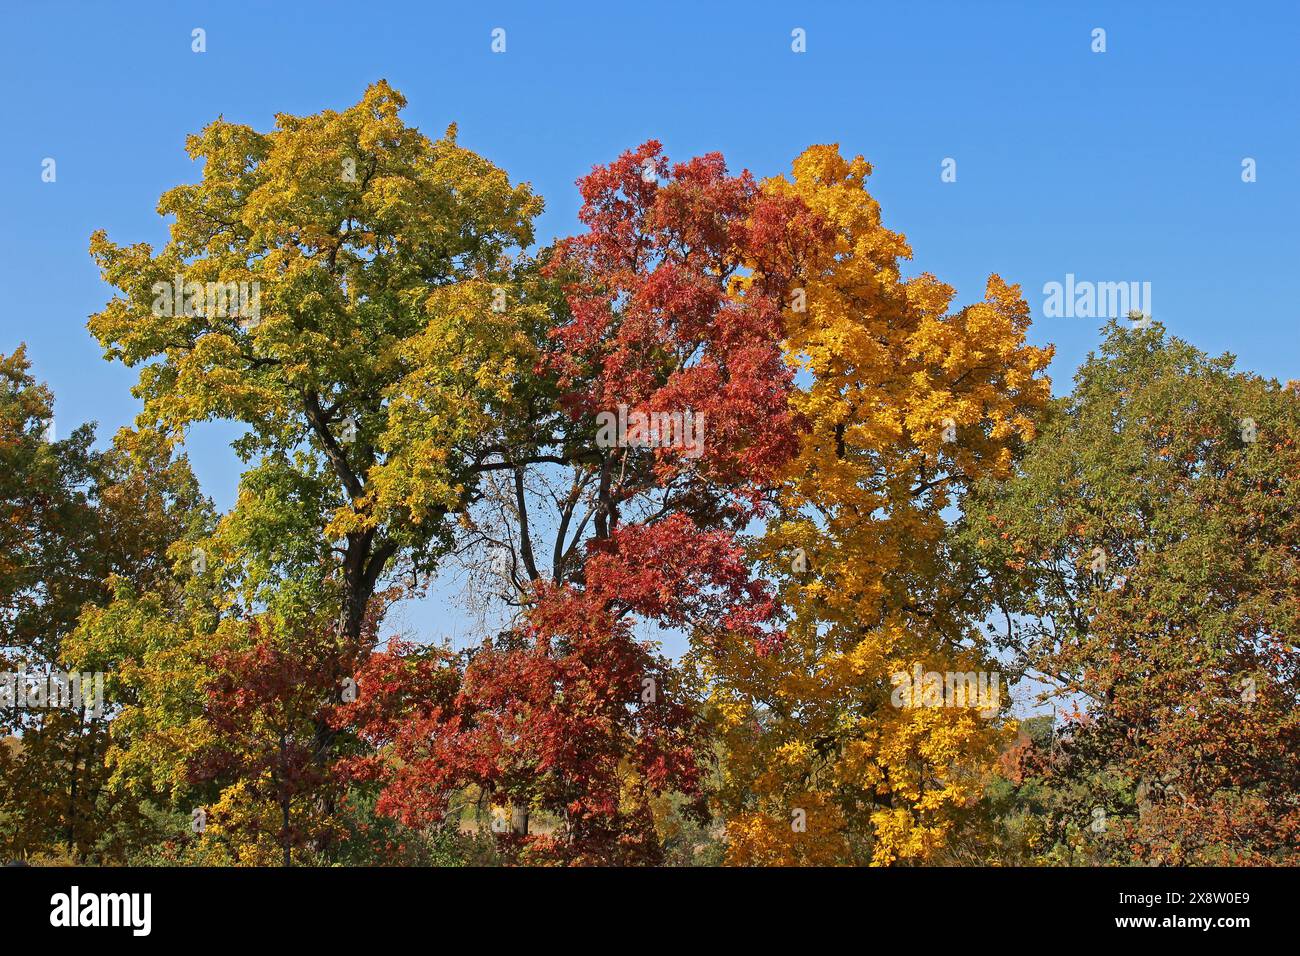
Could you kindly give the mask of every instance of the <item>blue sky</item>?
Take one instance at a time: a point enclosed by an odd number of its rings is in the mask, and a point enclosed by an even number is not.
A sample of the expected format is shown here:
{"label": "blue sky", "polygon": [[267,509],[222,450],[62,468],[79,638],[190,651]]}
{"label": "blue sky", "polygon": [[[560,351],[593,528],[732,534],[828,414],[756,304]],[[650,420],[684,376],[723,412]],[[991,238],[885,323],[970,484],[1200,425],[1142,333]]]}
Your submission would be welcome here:
{"label": "blue sky", "polygon": [[[538,230],[542,242],[576,229],[576,177],[650,137],[661,140],[672,159],[720,149],[734,168],[775,175],[810,143],[835,142],[875,164],[872,186],[888,225],[907,234],[915,253],[911,271],[931,271],[957,288],[960,303],[977,299],[991,270],[1021,284],[1036,316],[1032,341],[1056,343],[1055,391],[1067,391],[1073,370],[1098,337],[1099,320],[1043,317],[1043,285],[1072,273],[1081,281],[1150,281],[1154,316],[1212,354],[1231,350],[1243,367],[1283,379],[1300,377],[1295,278],[1300,260],[1300,100],[1295,66],[1300,14],[1292,3],[761,3],[566,3],[532,0],[516,3],[6,3],[0,15],[3,148],[0,152],[0,351],[27,341],[36,374],[55,389],[60,436],[82,421],[97,420],[104,438],[134,417],[133,372],[105,362],[84,324],[109,296],[86,252],[90,231],[103,226],[116,242],[165,241],[165,224],[153,210],[162,190],[199,175],[183,151],[184,138],[217,116],[269,129],[275,112],[308,113],[354,103],[368,83],[385,77],[408,97],[407,120],[434,136],[456,121],[462,142],[533,185],[548,202]],[[238,474],[226,427],[195,430],[190,456],[207,490],[222,507],[231,502]],[[506,29],[506,53],[491,53],[491,30]],[[194,27],[206,29],[207,53],[190,51]],[[957,182],[940,182],[944,158],[957,161]],[[790,50],[794,28],[806,30],[807,53]],[[57,181],[41,182],[44,158],[57,160]],[[1245,157],[1257,161],[1257,182],[1241,182]],[[1106,53],[1092,53],[1094,27],[1106,30]]]}

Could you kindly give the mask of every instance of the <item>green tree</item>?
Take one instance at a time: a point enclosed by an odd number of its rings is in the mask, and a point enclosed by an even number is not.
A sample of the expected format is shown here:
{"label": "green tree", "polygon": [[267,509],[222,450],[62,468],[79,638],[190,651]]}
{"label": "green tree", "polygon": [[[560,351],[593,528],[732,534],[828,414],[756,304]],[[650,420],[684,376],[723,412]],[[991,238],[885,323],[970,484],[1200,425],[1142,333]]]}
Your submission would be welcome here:
{"label": "green tree", "polygon": [[0,777],[0,839],[10,855],[62,852],[76,858],[99,854],[118,855],[133,833],[146,826],[136,802],[108,786],[107,754],[111,721],[118,711],[112,661],[84,651],[73,638],[81,614],[109,601],[116,586],[150,588],[171,576],[167,548],[205,514],[203,501],[184,457],[174,457],[168,444],[155,434],[121,430],[106,451],[93,450],[94,425],[82,425],[61,441],[51,440],[47,427],[53,418],[53,395],[31,378],[24,348],[0,360],[0,448],[3,494],[0,498],[0,622],[4,633],[1,670],[31,674],[108,672],[102,702],[90,691],[69,705],[0,710],[3,731],[13,736],[0,755],[4,773]]}
{"label": "green tree", "polygon": [[1043,695],[1067,713],[1053,745],[1038,755],[1035,775],[1056,787],[1050,845],[1099,859],[1171,864],[1294,862],[1300,823],[1300,700],[1300,656],[1294,646],[1300,618],[1300,399],[1294,389],[1235,369],[1231,355],[1213,359],[1159,327],[1128,330],[1111,323],[1101,348],[1080,367],[1073,395],[1063,401],[1011,482],[982,486],[970,525],[969,538],[998,573],[989,582],[1009,616],[1009,634],[1026,675],[1044,684]]}

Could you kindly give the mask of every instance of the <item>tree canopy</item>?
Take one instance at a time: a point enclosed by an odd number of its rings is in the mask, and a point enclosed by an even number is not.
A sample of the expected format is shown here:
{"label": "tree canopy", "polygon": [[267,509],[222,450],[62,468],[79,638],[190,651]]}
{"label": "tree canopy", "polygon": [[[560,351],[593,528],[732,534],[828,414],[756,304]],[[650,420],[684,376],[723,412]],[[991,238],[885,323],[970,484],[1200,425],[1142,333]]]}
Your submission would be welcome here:
{"label": "tree canopy", "polygon": [[[1054,399],[1021,289],[994,272],[974,303],[928,272],[906,275],[912,251],[867,189],[872,166],[828,143],[804,149],[787,174],[763,180],[714,153],[671,161],[654,139],[597,163],[579,179],[576,232],[539,246],[533,228],[543,204],[531,187],[459,143],[455,126],[433,140],[402,119],[403,96],[381,81],[345,110],[277,118],[268,133],[219,118],[186,142],[199,180],[167,190],[157,205],[171,232],[159,250],[93,233],[89,250],[112,296],[88,322],[107,359],[136,369],[137,422],[98,444],[93,423],[56,438],[53,394],[33,377],[25,347],[0,357],[0,656],[13,706],[0,707],[0,843],[10,858],[96,863],[262,865],[335,864],[814,865],[1295,863],[1300,827],[1298,392],[1206,355],[1153,321],[1110,323],[1066,396]],[[222,511],[203,495],[184,452],[193,425],[233,423],[237,500]],[[464,646],[398,626],[392,608],[452,579],[475,630]],[[48,689],[74,673],[103,695],[51,701]],[[661,645],[670,633],[687,649],[675,659]],[[1051,712],[1028,716],[1012,691]]]}

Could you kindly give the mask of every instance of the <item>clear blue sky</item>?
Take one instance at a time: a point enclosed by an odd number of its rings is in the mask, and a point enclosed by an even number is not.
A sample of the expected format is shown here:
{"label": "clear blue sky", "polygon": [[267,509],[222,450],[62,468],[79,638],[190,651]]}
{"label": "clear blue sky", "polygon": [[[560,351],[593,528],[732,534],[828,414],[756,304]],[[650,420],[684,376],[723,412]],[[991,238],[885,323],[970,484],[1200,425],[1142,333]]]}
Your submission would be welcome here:
{"label": "clear blue sky", "polygon": [[[534,186],[548,202],[539,240],[575,230],[576,177],[646,138],[659,138],[673,159],[720,149],[734,168],[775,175],[810,143],[835,142],[874,163],[873,189],[889,225],[910,237],[914,271],[932,271],[957,288],[961,302],[979,298],[988,271],[1022,284],[1037,319],[1031,338],[1059,347],[1052,373],[1059,394],[1098,335],[1094,319],[1043,318],[1043,284],[1072,274],[1092,281],[1150,281],[1155,317],[1211,353],[1233,351],[1243,367],[1281,378],[1300,378],[1296,277],[1300,274],[1300,71],[1300,5],[1293,3],[991,3],[603,2],[9,3],[0,12],[0,131],[0,351],[27,341],[37,374],[55,388],[60,435],[82,421],[97,420],[104,438],[138,410],[128,391],[136,373],[104,361],[84,322],[109,296],[86,252],[89,233],[101,226],[118,242],[165,241],[165,225],[153,210],[164,188],[197,178],[182,141],[218,115],[266,129],[277,111],[303,114],[352,104],[369,82],[385,77],[408,97],[407,120],[434,136],[455,120],[463,142]],[[208,493],[223,507],[231,502],[238,475],[225,428],[199,428],[190,455]],[[957,160],[957,182],[941,183],[940,164],[947,156]],[[491,53],[491,30],[506,29],[507,53]],[[1258,182],[1241,182],[1242,158],[1256,159]],[[207,30],[207,53],[190,51],[194,27]],[[806,29],[807,53],[791,52],[791,30]],[[1092,29],[1105,28],[1107,52],[1092,53]],[[41,182],[45,157],[57,160],[57,182]]]}

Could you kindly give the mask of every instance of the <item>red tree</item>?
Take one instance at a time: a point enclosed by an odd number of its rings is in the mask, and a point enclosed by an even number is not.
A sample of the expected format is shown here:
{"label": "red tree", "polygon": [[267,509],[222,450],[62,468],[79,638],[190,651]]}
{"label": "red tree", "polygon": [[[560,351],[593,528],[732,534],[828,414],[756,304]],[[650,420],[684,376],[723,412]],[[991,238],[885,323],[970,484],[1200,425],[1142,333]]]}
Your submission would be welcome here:
{"label": "red tree", "polygon": [[[191,784],[214,784],[219,790],[239,784],[243,789],[236,804],[214,812],[212,822],[255,843],[264,838],[275,842],[285,866],[291,865],[293,850],[310,846],[323,851],[336,832],[335,810],[344,780],[329,760],[329,728],[334,712],[347,693],[346,677],[357,668],[357,652],[335,634],[311,635],[286,647],[256,621],[251,623],[251,647],[217,653],[212,660],[214,674],[208,685],[203,713],[213,734],[211,741],[195,751],[188,761],[188,774]],[[374,621],[368,618],[366,626],[373,631]]]}
{"label": "red tree", "polygon": [[[381,753],[352,767],[383,782],[380,809],[413,824],[440,820],[451,792],[472,782],[516,807],[516,831],[530,854],[572,862],[654,862],[659,852],[646,797],[668,791],[699,794],[704,728],[668,661],[633,635],[637,619],[684,631],[700,641],[723,629],[750,635],[757,651],[779,637],[776,606],[763,585],[752,579],[738,535],[762,511],[773,478],[797,448],[798,428],[786,408],[792,377],[781,356],[781,307],[798,253],[790,237],[807,232],[806,209],[762,195],[748,172],[732,178],[716,153],[671,167],[653,141],[581,179],[583,234],[559,243],[547,273],[563,287],[565,305],[538,371],[569,425],[559,460],[578,469],[574,488],[591,487],[590,523],[576,562],[558,561],[551,577],[536,572],[527,526],[515,529],[530,575],[517,625],[473,652],[462,670],[449,658],[403,652],[373,657],[360,677],[361,697],[347,715]],[[526,808],[548,809],[566,823],[555,838],[526,837]],[[564,553],[568,513],[560,523],[557,555]],[[526,523],[521,472],[516,520]]]}

